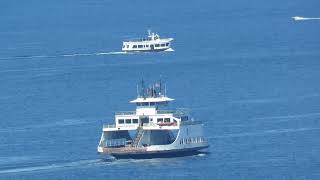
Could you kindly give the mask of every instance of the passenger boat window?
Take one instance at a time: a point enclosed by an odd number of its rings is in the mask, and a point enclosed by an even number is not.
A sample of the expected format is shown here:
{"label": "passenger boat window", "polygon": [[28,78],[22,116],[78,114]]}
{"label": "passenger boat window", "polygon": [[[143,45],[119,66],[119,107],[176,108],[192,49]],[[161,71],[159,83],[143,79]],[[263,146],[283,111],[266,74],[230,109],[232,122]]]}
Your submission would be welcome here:
{"label": "passenger boat window", "polygon": [[127,45],[127,48],[129,48],[129,45]]}
{"label": "passenger boat window", "polygon": [[137,48],[137,45],[133,45],[133,48]]}
{"label": "passenger boat window", "polygon": [[150,106],[154,106],[155,104],[155,102],[150,102]]}
{"label": "passenger boat window", "polygon": [[155,47],[160,47],[160,44],[155,44]]}
{"label": "passenger boat window", "polygon": [[142,106],[148,106],[148,102],[144,102],[143,101]]}
{"label": "passenger boat window", "polygon": [[118,122],[120,124],[124,124],[124,119],[119,119]]}
{"label": "passenger boat window", "polygon": [[143,48],[143,45],[138,45],[138,48]]}
{"label": "passenger boat window", "polygon": [[122,48],[125,48],[125,46],[124,44]]}
{"label": "passenger boat window", "polygon": [[138,119],[132,119],[132,123],[134,124],[138,124]]}
{"label": "passenger boat window", "polygon": [[146,45],[146,47],[149,47],[149,45]]}
{"label": "passenger boat window", "polygon": [[164,118],[164,122],[170,122],[170,118]]}
{"label": "passenger boat window", "polygon": [[165,44],[161,44],[161,47],[165,47]]}
{"label": "passenger boat window", "polygon": [[169,43],[166,43],[166,46],[169,46]]}
{"label": "passenger boat window", "polygon": [[162,123],[163,122],[163,118],[157,118],[157,123]]}
{"label": "passenger boat window", "polygon": [[125,122],[127,124],[131,124],[131,119],[126,119]]}

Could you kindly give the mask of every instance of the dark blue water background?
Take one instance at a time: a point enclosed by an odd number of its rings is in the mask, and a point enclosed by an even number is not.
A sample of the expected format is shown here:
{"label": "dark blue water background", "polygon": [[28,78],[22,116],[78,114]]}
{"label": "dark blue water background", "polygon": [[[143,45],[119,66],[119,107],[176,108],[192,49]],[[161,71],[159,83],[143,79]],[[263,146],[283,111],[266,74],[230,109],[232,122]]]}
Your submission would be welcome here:
{"label": "dark blue water background", "polygon": [[[240,0],[173,1],[169,0],[157,1],[58,0],[54,1],[33,0],[27,1],[7,0],[0,3],[0,179],[184,179],[320,179],[320,40],[320,20],[292,21],[291,16],[319,17],[320,0],[274,0],[264,1]],[[165,159],[101,161],[96,151],[103,123],[112,123],[114,111],[131,110],[135,107],[127,102],[136,96],[136,83],[143,78],[149,82],[156,80],[161,76],[166,82],[169,96],[176,99],[172,107],[191,107],[195,118],[204,121],[206,135],[210,144],[209,153],[195,156]],[[149,28],[163,36],[176,38],[173,45],[175,52],[137,54],[99,55],[95,53],[120,51],[123,39],[144,35]]]}

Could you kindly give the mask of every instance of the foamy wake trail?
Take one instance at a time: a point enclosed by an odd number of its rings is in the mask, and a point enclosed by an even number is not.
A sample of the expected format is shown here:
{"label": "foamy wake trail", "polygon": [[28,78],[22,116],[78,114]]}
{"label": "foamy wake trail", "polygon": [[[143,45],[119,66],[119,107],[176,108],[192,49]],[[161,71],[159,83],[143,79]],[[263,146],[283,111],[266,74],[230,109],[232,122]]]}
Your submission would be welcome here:
{"label": "foamy wake trail", "polygon": [[291,17],[296,21],[300,21],[309,20],[320,20],[320,17],[308,17],[294,16],[295,17]]}
{"label": "foamy wake trail", "polygon": [[104,52],[86,53],[79,53],[69,54],[51,55],[33,55],[27,56],[29,55],[19,56],[15,56],[11,57],[1,58],[0,59],[6,60],[7,59],[27,59],[44,58],[49,58],[66,57],[72,57],[89,56],[96,56],[111,55],[115,55],[128,54],[125,52],[119,51],[121,52]]}
{"label": "foamy wake trail", "polygon": [[121,52],[99,52],[95,53],[75,54],[70,54],[60,55],[63,57],[69,57],[84,56],[93,56],[108,55],[113,55],[126,54],[126,52],[119,51]]}
{"label": "foamy wake trail", "polygon": [[22,131],[31,131],[36,129],[40,129],[56,127],[74,126],[83,124],[87,124],[96,122],[103,118],[81,118],[77,119],[65,119],[58,121],[50,122],[42,124],[30,125],[22,126],[18,127],[14,127],[0,128],[0,133],[4,133]]}
{"label": "foamy wake trail", "polygon": [[320,128],[315,128],[303,127],[305,128],[288,129],[276,129],[261,131],[254,132],[238,133],[234,134],[230,134],[219,136],[211,137],[215,139],[226,138],[240,137],[257,136],[264,136],[270,134],[275,134],[290,133],[294,133],[306,131],[313,131],[320,130]]}
{"label": "foamy wake trail", "polygon": [[290,115],[274,116],[268,116],[264,117],[252,118],[256,120],[261,120],[276,119],[286,119],[301,118],[306,118],[311,117],[309,118],[315,117],[319,117],[320,115],[320,113],[308,113],[304,114],[294,114]]}
{"label": "foamy wake trail", "polygon": [[55,163],[47,165],[43,165],[27,167],[23,167],[19,168],[20,167],[15,168],[3,169],[0,168],[0,174],[4,174],[19,173],[36,171],[47,170],[55,170],[65,168],[70,168],[85,167],[98,165],[103,163],[100,159],[97,159],[93,160],[81,160],[72,162],[60,163]]}

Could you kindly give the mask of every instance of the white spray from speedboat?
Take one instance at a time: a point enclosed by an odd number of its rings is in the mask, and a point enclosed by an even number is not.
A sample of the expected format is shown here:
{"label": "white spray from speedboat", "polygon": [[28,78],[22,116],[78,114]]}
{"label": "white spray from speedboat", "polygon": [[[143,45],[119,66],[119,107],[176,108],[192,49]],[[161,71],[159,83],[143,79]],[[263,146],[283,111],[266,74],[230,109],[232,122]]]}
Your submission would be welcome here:
{"label": "white spray from speedboat", "polygon": [[309,20],[320,20],[320,17],[308,17],[294,16],[295,17],[291,17],[296,21],[300,21]]}

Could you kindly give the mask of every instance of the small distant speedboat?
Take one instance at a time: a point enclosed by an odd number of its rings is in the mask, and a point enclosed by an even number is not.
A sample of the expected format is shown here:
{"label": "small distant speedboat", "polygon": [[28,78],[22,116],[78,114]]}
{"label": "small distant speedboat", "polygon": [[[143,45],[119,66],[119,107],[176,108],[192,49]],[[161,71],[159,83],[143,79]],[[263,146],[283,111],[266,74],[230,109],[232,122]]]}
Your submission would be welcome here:
{"label": "small distant speedboat", "polygon": [[316,17],[308,17],[294,16],[295,17],[291,17],[296,21],[309,20],[320,20],[320,18]]}
{"label": "small distant speedboat", "polygon": [[173,40],[173,38],[160,38],[160,36],[159,35],[155,33],[151,33],[150,29],[148,32],[148,37],[146,38],[141,38],[137,39],[127,40],[123,42],[122,51],[127,52],[139,52],[166,51],[173,51],[173,49],[171,47],[171,43]]}
{"label": "small distant speedboat", "polygon": [[295,21],[304,20],[306,18],[299,16],[296,16],[292,17]]}

